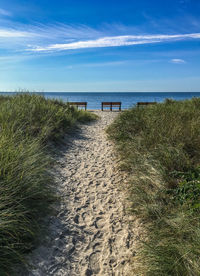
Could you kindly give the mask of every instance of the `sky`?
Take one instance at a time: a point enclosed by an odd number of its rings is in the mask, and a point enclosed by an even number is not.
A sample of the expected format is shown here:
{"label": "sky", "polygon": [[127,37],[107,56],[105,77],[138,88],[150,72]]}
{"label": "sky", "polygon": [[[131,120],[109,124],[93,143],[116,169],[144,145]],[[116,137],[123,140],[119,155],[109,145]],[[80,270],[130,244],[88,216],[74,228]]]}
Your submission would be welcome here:
{"label": "sky", "polygon": [[80,92],[164,92],[200,92],[200,0],[104,0],[98,1],[90,0],[0,0],[0,91],[17,91]]}

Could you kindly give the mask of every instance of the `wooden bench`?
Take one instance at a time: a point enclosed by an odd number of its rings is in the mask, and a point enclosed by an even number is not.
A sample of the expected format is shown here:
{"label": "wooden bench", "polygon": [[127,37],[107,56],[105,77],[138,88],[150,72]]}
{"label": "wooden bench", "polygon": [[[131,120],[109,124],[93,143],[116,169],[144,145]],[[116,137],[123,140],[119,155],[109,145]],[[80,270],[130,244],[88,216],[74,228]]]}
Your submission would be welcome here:
{"label": "wooden bench", "polygon": [[158,103],[156,102],[137,102],[137,107],[143,106],[154,105]]}
{"label": "wooden bench", "polygon": [[84,107],[86,111],[87,107],[87,102],[69,102],[69,105],[72,106],[76,106],[77,108],[80,107]]}
{"label": "wooden bench", "polygon": [[106,107],[110,107],[110,111],[114,110],[113,109],[113,107],[118,107],[120,112],[121,110],[121,102],[102,102],[101,105],[101,109],[103,112],[105,106]]}

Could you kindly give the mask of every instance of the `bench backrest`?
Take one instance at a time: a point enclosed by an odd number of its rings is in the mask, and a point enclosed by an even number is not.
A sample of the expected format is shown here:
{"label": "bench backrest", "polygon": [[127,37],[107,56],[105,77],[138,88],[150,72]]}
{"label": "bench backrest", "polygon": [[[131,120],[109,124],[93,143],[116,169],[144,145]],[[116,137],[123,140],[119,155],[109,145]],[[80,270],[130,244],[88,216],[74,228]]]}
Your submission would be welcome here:
{"label": "bench backrest", "polygon": [[87,104],[87,102],[69,102],[70,105],[79,105],[82,106],[80,105],[86,106]]}
{"label": "bench backrest", "polygon": [[117,106],[120,106],[121,104],[121,102],[102,102],[102,105],[108,105],[111,106],[109,105],[115,106],[113,105]]}
{"label": "bench backrest", "polygon": [[152,105],[157,104],[157,102],[137,102],[137,106],[141,106]]}

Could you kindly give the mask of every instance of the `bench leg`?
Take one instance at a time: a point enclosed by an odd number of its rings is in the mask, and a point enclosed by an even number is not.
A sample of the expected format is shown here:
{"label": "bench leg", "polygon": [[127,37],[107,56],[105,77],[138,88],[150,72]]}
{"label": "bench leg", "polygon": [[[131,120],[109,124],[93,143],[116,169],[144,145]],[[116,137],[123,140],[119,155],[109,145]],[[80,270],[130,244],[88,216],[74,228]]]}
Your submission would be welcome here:
{"label": "bench leg", "polygon": [[103,103],[101,109],[103,112]]}
{"label": "bench leg", "polygon": [[112,111],[112,104],[111,102],[110,111]]}

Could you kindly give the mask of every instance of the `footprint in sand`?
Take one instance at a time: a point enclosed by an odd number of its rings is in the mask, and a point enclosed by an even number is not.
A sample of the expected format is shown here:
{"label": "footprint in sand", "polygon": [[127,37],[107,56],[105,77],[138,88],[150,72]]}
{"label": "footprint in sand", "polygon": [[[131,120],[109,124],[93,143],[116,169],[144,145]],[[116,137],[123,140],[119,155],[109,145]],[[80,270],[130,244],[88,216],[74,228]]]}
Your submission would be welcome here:
{"label": "footprint in sand", "polygon": [[133,234],[130,226],[127,222],[127,216],[124,212],[125,196],[123,192],[119,190],[119,185],[124,181],[123,176],[118,173],[116,169],[118,162],[114,155],[112,143],[108,142],[104,129],[109,125],[116,116],[118,112],[97,112],[102,118],[87,125],[80,125],[81,133],[74,133],[66,145],[66,150],[62,145],[62,154],[57,169],[59,173],[57,188],[58,195],[61,195],[61,201],[56,208],[56,215],[49,218],[49,229],[47,242],[45,242],[30,255],[29,261],[32,266],[27,268],[27,271],[17,274],[21,276],[86,276],[97,275],[108,276],[117,276],[130,275],[130,266],[128,260],[132,258],[132,253],[131,249],[133,241]]}

